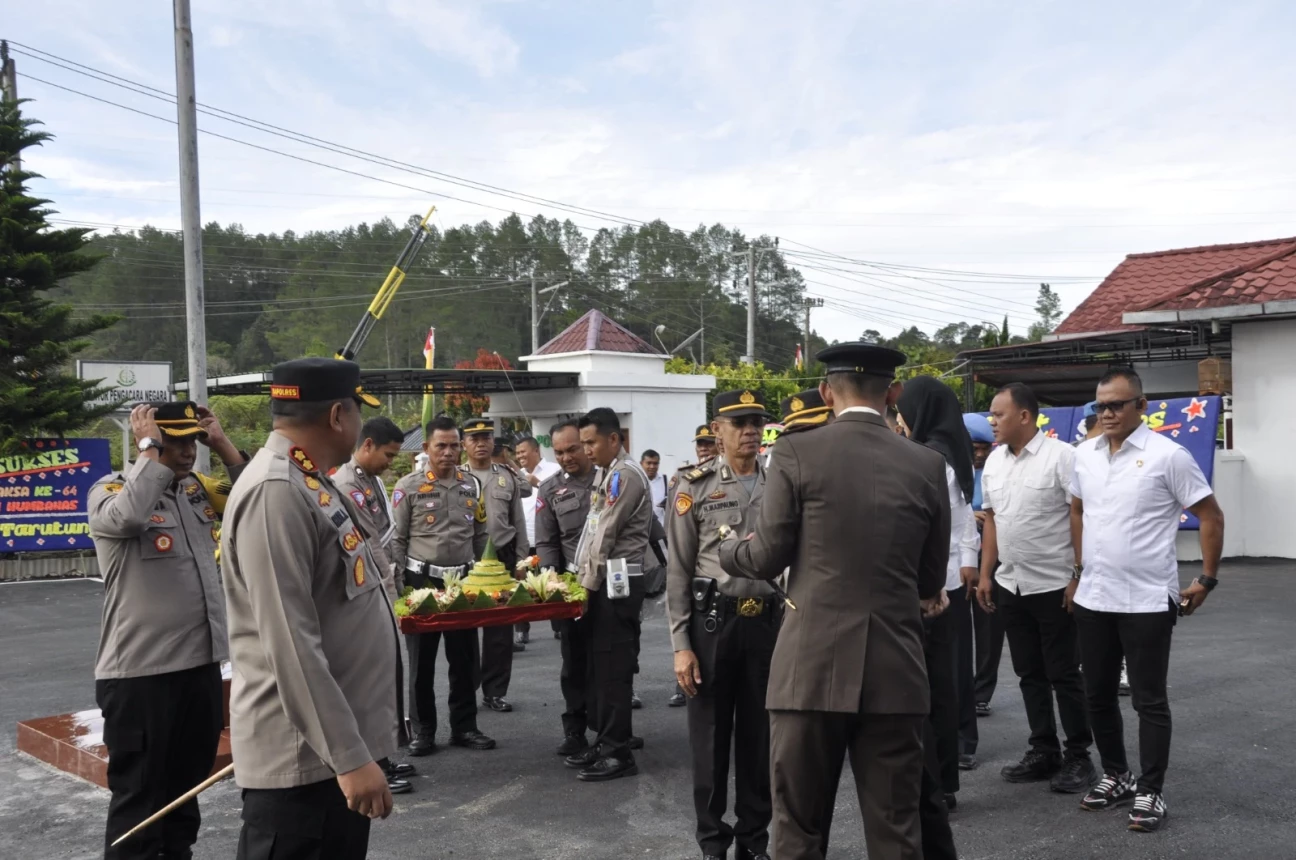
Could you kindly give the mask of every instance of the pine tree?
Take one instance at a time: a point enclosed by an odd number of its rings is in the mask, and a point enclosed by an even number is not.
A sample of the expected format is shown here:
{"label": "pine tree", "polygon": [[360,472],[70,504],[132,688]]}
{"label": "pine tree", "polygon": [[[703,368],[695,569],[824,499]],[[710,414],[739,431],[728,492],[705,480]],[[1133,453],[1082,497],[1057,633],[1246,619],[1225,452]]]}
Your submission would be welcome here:
{"label": "pine tree", "polygon": [[88,407],[87,402],[107,391],[94,382],[78,380],[70,371],[70,358],[90,344],[86,337],[115,323],[116,317],[97,316],[73,318],[74,307],[51,301],[42,294],[56,287],[62,279],[92,267],[97,258],[79,252],[86,246],[88,229],[51,229],[45,218],[53,211],[42,207],[50,201],[28,195],[26,183],[39,175],[16,168],[20,153],[53,137],[37,129],[38,121],[22,117],[21,102],[0,101],[0,456],[21,449],[24,438],[42,434],[62,436],[111,411],[112,405]]}

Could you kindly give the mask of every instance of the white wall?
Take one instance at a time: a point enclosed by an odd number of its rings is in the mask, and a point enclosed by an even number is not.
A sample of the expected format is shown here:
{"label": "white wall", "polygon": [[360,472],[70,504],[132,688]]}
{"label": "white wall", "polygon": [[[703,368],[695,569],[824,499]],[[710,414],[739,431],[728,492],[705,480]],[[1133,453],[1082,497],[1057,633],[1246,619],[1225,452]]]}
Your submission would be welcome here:
{"label": "white wall", "polygon": [[1242,481],[1246,503],[1244,515],[1226,521],[1226,529],[1243,529],[1245,555],[1296,558],[1296,448],[1296,329],[1296,320],[1264,320],[1234,324],[1232,329],[1233,367],[1234,448],[1245,456]]}
{"label": "white wall", "polygon": [[1134,367],[1142,380],[1145,393],[1151,396],[1168,396],[1174,394],[1194,394],[1198,392],[1198,365],[1196,361],[1153,362],[1135,362]]}

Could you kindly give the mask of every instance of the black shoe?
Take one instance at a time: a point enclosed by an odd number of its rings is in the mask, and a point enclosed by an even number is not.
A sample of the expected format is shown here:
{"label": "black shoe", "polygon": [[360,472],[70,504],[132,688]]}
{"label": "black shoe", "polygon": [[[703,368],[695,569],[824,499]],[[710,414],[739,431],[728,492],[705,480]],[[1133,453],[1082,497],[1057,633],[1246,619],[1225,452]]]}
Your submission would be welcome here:
{"label": "black shoe", "polygon": [[977,702],[975,708],[977,717],[987,717],[991,715],[993,711],[989,703],[983,702]]}
{"label": "black shoe", "polygon": [[556,751],[558,755],[566,757],[575,755],[587,749],[589,745],[585,736],[582,732],[581,734],[567,734],[562,742],[558,747]]}
{"label": "black shoe", "polygon": [[632,691],[631,702],[631,708],[634,710],[642,709],[643,703],[636,693]]}
{"label": "black shoe", "polygon": [[1130,773],[1116,775],[1108,773],[1104,775],[1096,787],[1089,791],[1081,801],[1081,809],[1096,811],[1108,809],[1134,799],[1136,795],[1136,782]]}
{"label": "black shoe", "polygon": [[633,758],[622,759],[612,756],[598,759],[578,773],[578,780],[589,782],[606,781],[626,776],[636,775],[638,771],[637,764]]}
{"label": "black shoe", "polygon": [[516,643],[524,645],[529,644],[530,641],[528,632],[518,632],[516,635]]}
{"label": "black shoe", "polygon": [[727,855],[703,854],[703,860],[727,860]]}
{"label": "black shoe", "polygon": [[639,750],[644,748],[644,739],[641,737],[632,735],[628,743],[628,748],[631,750]]}
{"label": "black shoe", "polygon": [[505,713],[513,711],[513,706],[502,697],[483,697],[483,706],[493,711],[498,712]]}
{"label": "black shoe", "polygon": [[668,702],[669,707],[675,708],[676,707],[682,707],[686,705],[687,700],[684,694],[679,692],[672,694]]}
{"label": "black shoe", "polygon": [[958,765],[959,770],[968,771],[975,770],[978,764],[975,754],[959,754]]}
{"label": "black shoe", "polygon": [[526,646],[522,642],[515,641],[512,646],[512,649],[514,653],[524,652],[526,650]]}
{"label": "black shoe", "polygon": [[411,783],[404,779],[392,775],[388,772],[387,781],[390,793],[394,795],[399,794],[409,793],[413,791],[413,787]]}
{"label": "black shoe", "polygon": [[391,763],[386,769],[387,775],[401,777],[416,774],[416,768],[411,764],[402,762],[400,763]]}
{"label": "black shoe", "polygon": [[1059,753],[1032,748],[1023,757],[1019,763],[1002,768],[1001,775],[1007,782],[1022,783],[1048,780],[1062,769],[1062,758]]}
{"label": "black shoe", "polygon": [[1096,783],[1098,779],[1097,773],[1089,757],[1069,757],[1064,760],[1061,768],[1052,778],[1050,782],[1050,789],[1055,792],[1073,794],[1085,791]]}
{"label": "black shoe", "polygon": [[554,631],[554,637],[557,641],[562,639],[562,632],[560,631]]}
{"label": "black shoe", "polygon": [[411,741],[408,751],[410,756],[420,757],[430,755],[437,751],[437,746],[431,736],[420,736]]}
{"label": "black shoe", "polygon": [[452,745],[480,751],[490,750],[496,748],[496,741],[476,730],[472,730],[461,734],[452,735],[450,741]]}
{"label": "black shoe", "polygon": [[591,766],[601,758],[597,746],[591,745],[579,752],[568,756],[564,760],[565,766],[575,769],[583,769]]}
{"label": "black shoe", "polygon": [[1168,810],[1162,795],[1158,793],[1139,792],[1136,797],[1134,806],[1129,815],[1128,830],[1142,832],[1153,832],[1159,829],[1168,814]]}
{"label": "black shoe", "polygon": [[949,813],[955,811],[957,807],[957,799],[955,794],[951,793],[947,793],[943,796]]}
{"label": "black shoe", "polygon": [[771,860],[770,855],[765,850],[758,853],[754,853],[745,848],[739,846],[737,847],[735,860]]}

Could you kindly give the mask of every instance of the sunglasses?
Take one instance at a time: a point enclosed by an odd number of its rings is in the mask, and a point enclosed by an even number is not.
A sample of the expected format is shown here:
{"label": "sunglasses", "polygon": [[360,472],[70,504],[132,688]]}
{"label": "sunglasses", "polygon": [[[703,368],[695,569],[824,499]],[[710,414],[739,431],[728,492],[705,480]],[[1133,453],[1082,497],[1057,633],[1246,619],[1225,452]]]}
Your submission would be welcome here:
{"label": "sunglasses", "polygon": [[1106,412],[1117,413],[1123,410],[1128,404],[1135,403],[1142,399],[1141,397],[1134,398],[1116,401],[1096,402],[1094,406],[1095,413],[1100,415]]}
{"label": "sunglasses", "polygon": [[756,415],[722,419],[727,421],[737,428],[763,428],[768,421],[763,417]]}

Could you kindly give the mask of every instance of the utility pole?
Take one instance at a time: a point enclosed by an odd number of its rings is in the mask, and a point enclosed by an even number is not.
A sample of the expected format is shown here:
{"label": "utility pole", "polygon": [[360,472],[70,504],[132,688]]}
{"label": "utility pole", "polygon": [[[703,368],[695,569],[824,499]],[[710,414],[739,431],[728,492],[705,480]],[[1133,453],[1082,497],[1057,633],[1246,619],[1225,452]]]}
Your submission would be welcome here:
{"label": "utility pole", "polygon": [[802,301],[802,305],[805,312],[805,321],[802,345],[802,358],[803,368],[808,368],[809,362],[809,342],[811,329],[810,322],[811,309],[824,306],[824,298],[803,297]]}
{"label": "utility pole", "polygon": [[538,305],[538,297],[543,294],[553,293],[569,284],[570,280],[564,281],[541,290],[537,290],[537,280],[534,275],[530,278],[531,288],[531,326],[532,340],[531,355],[536,354],[540,348],[540,322],[544,314],[548,309],[548,304],[542,312]]}
{"label": "utility pole", "polygon": [[[199,183],[193,38],[189,0],[173,0],[181,209],[185,272],[189,396],[196,404],[207,405],[207,355],[205,331],[205,313]],[[210,453],[206,447],[200,447],[194,468],[206,474],[210,469]]]}
{"label": "utility pole", "polygon": [[749,245],[746,253],[748,266],[748,297],[746,347],[746,354],[743,358],[744,363],[752,366],[755,362],[755,346],[757,309],[755,275],[755,248]]}
{"label": "utility pole", "polygon": [[[4,101],[16,102],[18,98],[15,63],[9,54],[8,41],[0,41],[0,88],[3,92]],[[16,172],[21,172],[21,159],[16,153],[12,161],[12,169]],[[0,165],[1,169],[6,165]]]}

